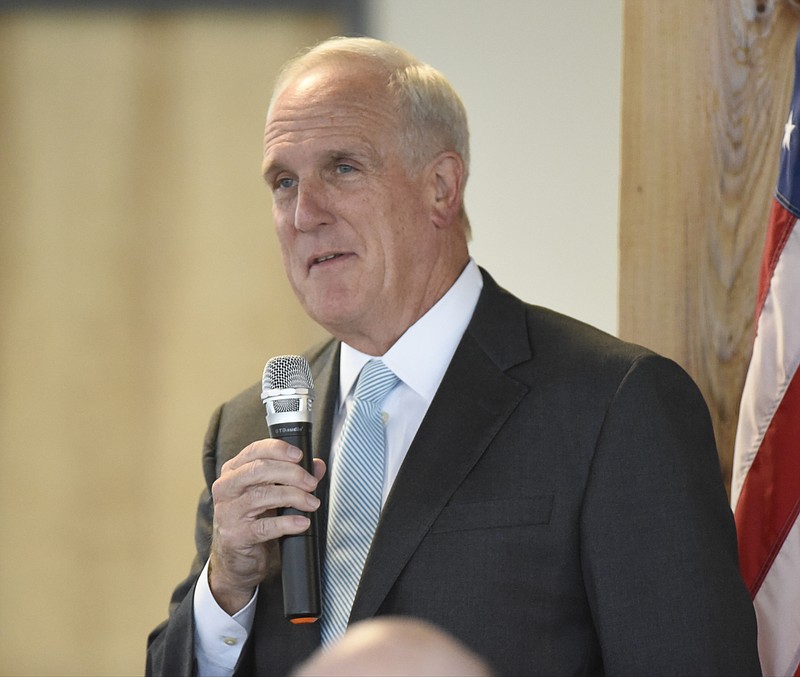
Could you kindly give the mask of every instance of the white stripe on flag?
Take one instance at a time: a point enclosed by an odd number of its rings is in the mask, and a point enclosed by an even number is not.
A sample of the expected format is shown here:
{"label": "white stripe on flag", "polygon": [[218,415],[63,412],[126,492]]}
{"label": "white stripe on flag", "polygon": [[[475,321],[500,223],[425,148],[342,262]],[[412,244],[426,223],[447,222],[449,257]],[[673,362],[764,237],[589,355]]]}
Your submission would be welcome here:
{"label": "white stripe on flag", "polygon": [[758,622],[759,636],[759,652],[764,675],[791,675],[800,663],[800,584],[800,520],[795,520],[794,524],[755,598],[754,603]]}
{"label": "white stripe on flag", "polygon": [[795,225],[786,243],[771,280],[770,289],[758,321],[752,359],[747,373],[741,403],[735,445],[731,491],[731,506],[735,509],[747,473],[754,460],[770,422],[800,362],[800,227]]}

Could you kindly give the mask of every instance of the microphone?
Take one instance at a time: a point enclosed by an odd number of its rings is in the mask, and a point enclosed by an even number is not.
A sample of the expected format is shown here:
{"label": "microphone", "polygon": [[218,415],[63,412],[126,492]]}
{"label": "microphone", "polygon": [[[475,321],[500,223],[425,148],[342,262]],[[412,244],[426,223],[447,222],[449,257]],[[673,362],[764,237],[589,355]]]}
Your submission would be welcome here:
{"label": "microphone", "polygon": [[[266,418],[271,438],[280,439],[300,449],[303,453],[301,464],[304,469],[313,474],[311,444],[311,413],[314,396],[313,380],[308,362],[304,357],[291,355],[275,357],[268,361],[263,373],[261,398],[266,408]],[[280,543],[285,617],[293,624],[313,623],[321,616],[320,569],[318,547],[317,515],[290,508],[279,509],[279,514],[304,515],[312,521],[309,529],[301,534],[283,536]]]}

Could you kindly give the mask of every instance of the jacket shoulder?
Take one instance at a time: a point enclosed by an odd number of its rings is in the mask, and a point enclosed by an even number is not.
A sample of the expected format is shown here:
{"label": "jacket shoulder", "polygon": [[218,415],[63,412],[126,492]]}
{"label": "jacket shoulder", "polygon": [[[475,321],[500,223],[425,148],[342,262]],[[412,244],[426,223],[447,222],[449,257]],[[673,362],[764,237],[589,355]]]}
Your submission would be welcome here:
{"label": "jacket shoulder", "polygon": [[587,323],[547,308],[525,302],[502,288],[484,270],[484,288],[469,330],[486,353],[504,370],[531,363],[541,366],[550,365],[570,373],[584,369],[595,370],[599,367],[626,366],[643,357],[657,357],[652,351],[640,345],[624,341]]}

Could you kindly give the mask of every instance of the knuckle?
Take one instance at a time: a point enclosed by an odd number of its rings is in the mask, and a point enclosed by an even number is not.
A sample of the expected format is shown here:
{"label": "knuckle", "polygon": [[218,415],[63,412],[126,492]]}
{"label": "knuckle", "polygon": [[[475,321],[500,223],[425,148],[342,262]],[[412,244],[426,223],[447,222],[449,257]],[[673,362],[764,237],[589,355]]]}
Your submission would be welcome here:
{"label": "knuckle", "polygon": [[256,540],[263,542],[277,538],[280,534],[276,533],[275,521],[275,517],[264,517],[253,522],[253,532]]}
{"label": "knuckle", "polygon": [[260,459],[250,461],[250,462],[244,466],[243,471],[247,482],[250,483],[258,481],[261,482],[269,481],[269,467],[268,462]]}
{"label": "knuckle", "polygon": [[270,504],[274,498],[273,495],[275,491],[274,485],[260,484],[253,487],[250,492],[253,505],[257,508],[268,509],[266,508],[277,507]]}
{"label": "knuckle", "polygon": [[215,504],[219,501],[221,497],[224,492],[224,482],[221,477],[215,480],[212,484],[211,489],[211,493],[213,500]]}
{"label": "knuckle", "polygon": [[254,521],[252,527],[252,531],[255,537],[260,540],[265,539],[269,536],[270,530],[268,523],[268,518],[262,518]]}

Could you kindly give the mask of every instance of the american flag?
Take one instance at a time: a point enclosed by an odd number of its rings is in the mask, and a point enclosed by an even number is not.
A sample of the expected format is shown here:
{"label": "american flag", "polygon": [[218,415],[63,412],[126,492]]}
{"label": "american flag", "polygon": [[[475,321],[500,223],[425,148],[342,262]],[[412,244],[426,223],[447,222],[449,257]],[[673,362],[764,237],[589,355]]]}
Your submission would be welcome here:
{"label": "american flag", "polygon": [[760,658],[765,675],[800,675],[800,467],[800,265],[800,228],[796,227],[800,212],[800,39],[799,35],[795,51],[795,78],[791,105],[782,140],[779,178],[769,217],[765,247],[762,259],[756,307],[756,332],[752,356],[744,386],[735,446],[731,498],[737,526],[741,572],[753,599],[758,621]]}

